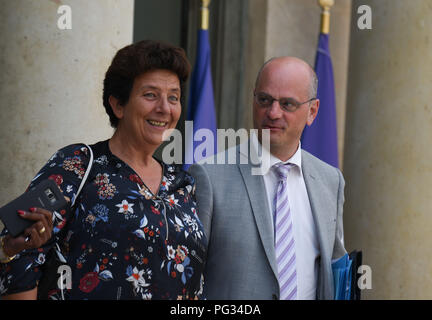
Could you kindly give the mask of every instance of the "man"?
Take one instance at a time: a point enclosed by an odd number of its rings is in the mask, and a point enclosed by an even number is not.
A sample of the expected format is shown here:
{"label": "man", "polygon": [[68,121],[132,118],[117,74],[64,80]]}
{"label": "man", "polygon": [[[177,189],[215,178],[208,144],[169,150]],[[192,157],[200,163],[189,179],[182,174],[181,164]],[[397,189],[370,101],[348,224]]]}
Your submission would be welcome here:
{"label": "man", "polygon": [[271,168],[264,169],[263,175],[253,175],[250,154],[245,154],[241,147],[237,147],[240,164],[213,165],[209,164],[191,166],[190,171],[196,180],[199,215],[205,227],[209,241],[206,266],[204,291],[208,299],[334,299],[334,288],[331,261],[344,255],[342,215],[344,180],[339,170],[326,164],[305,151],[301,150],[300,139],[305,125],[311,125],[318,113],[319,101],[316,97],[317,80],[314,72],[306,62],[293,57],[278,57],[265,63],[258,75],[254,92],[253,114],[255,130],[269,129],[270,133],[270,152],[262,141],[262,134],[258,134],[259,145],[250,149],[254,153],[263,144],[262,153],[269,152]]}

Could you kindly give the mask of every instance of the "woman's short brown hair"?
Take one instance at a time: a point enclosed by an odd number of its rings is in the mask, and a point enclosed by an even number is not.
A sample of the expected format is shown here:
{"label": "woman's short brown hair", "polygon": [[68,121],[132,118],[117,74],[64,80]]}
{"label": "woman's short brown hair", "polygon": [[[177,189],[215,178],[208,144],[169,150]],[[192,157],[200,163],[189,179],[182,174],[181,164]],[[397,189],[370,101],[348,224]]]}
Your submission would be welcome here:
{"label": "woman's short brown hair", "polygon": [[104,81],[103,96],[103,103],[106,111],[110,119],[111,126],[116,128],[119,121],[113,112],[108,99],[111,95],[119,100],[121,105],[127,104],[133,85],[135,78],[140,75],[148,71],[158,69],[165,69],[173,72],[178,75],[181,91],[181,102],[184,103],[184,87],[190,73],[190,64],[183,49],[162,42],[149,40],[145,40],[129,45],[119,50],[114,57],[111,64],[106,73]]}

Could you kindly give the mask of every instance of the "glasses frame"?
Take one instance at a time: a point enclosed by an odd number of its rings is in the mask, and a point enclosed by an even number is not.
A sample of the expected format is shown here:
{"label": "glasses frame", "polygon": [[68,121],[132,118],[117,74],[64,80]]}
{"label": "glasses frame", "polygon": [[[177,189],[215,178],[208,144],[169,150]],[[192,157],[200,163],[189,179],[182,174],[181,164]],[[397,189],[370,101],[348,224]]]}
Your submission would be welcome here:
{"label": "glasses frame", "polygon": [[[276,100],[279,104],[279,105],[283,111],[288,112],[295,112],[298,108],[304,104],[312,101],[317,99],[317,97],[315,97],[303,102],[298,102],[293,98],[285,97],[279,98],[281,99],[276,99],[270,95],[266,93],[262,92],[257,92],[259,93],[254,92],[255,101],[260,107],[265,108],[270,108]],[[294,105],[294,109],[290,110],[283,106],[279,101],[283,99],[292,99],[292,101],[297,103]],[[257,96],[257,95],[261,94],[265,94],[271,101],[269,105],[264,105],[259,102]]]}

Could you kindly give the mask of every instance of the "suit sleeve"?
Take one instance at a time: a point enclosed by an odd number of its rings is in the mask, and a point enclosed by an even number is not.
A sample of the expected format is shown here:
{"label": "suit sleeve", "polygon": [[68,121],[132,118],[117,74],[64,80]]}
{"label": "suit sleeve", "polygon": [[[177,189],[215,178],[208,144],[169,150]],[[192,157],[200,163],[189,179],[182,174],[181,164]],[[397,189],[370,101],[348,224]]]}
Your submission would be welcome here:
{"label": "suit sleeve", "polygon": [[189,169],[189,173],[194,177],[196,184],[196,189],[195,194],[197,203],[198,215],[200,219],[206,233],[207,239],[211,240],[210,239],[211,229],[211,224],[213,208],[213,197],[212,186],[208,174],[204,166],[197,164],[193,164]]}
{"label": "suit sleeve", "polygon": [[334,247],[333,251],[333,255],[332,259],[337,259],[344,255],[346,251],[344,244],[343,216],[344,194],[344,190],[345,182],[341,172],[337,169],[339,180],[337,199],[337,209],[336,234]]}

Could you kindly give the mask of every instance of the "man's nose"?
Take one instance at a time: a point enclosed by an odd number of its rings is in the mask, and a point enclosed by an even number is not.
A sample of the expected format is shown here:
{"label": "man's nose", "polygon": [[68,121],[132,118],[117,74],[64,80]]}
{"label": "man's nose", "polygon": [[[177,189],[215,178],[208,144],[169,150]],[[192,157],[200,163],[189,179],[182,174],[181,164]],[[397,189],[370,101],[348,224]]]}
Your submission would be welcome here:
{"label": "man's nose", "polygon": [[267,114],[268,118],[273,119],[271,120],[277,119],[282,117],[283,111],[281,108],[280,104],[279,106],[279,101],[275,100],[274,99],[271,105],[268,109],[268,110]]}

